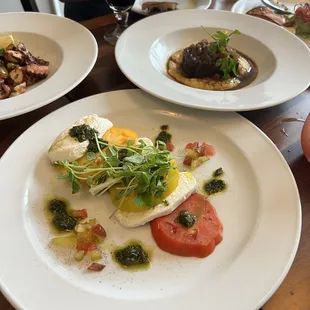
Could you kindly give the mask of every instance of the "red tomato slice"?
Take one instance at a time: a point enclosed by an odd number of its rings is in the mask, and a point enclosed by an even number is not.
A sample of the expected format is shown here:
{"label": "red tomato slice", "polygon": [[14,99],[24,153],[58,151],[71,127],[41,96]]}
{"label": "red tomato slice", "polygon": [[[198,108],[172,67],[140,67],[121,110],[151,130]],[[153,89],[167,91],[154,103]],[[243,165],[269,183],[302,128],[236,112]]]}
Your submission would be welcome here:
{"label": "red tomato slice", "polygon": [[71,215],[75,218],[82,220],[87,218],[88,216],[87,211],[86,209],[83,209],[79,210],[73,210],[71,211]]}
{"label": "red tomato slice", "polygon": [[211,145],[204,142],[203,142],[200,148],[200,155],[205,156],[213,156],[215,153],[215,148]]}
{"label": "red tomato slice", "polygon": [[[151,221],[151,229],[153,237],[160,249],[174,255],[203,258],[211,254],[215,248],[222,240],[223,225],[218,217],[214,208],[205,196],[195,193],[194,193],[174,211],[168,215]],[[184,227],[176,221],[181,210],[186,210],[196,215],[197,219],[194,225],[188,229]]]}
{"label": "red tomato slice", "polygon": [[95,224],[97,225],[92,226],[92,232],[99,237],[103,239],[105,239],[107,236],[105,229],[99,224]]}
{"label": "red tomato slice", "polygon": [[174,149],[174,145],[170,142],[167,142],[166,145],[167,151],[168,149],[171,153]]}
{"label": "red tomato slice", "polygon": [[78,242],[76,246],[76,249],[79,251],[83,251],[87,252],[92,251],[97,249],[97,245],[93,242]]}
{"label": "red tomato slice", "polygon": [[91,271],[102,271],[105,267],[106,266],[98,263],[92,263],[87,269]]}

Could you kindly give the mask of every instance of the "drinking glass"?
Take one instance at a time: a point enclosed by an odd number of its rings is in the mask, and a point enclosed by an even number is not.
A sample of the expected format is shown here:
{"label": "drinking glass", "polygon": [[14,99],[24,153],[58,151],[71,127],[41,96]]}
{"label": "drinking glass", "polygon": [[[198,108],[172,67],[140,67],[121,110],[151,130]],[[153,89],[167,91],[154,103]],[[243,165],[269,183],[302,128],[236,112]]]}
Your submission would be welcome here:
{"label": "drinking glass", "polygon": [[116,27],[108,30],[105,34],[104,37],[105,41],[112,45],[115,45],[118,39],[122,33],[128,26],[128,18],[129,14],[128,12],[132,7],[135,1],[136,0],[106,0],[107,3],[112,10],[114,14],[117,21]]}

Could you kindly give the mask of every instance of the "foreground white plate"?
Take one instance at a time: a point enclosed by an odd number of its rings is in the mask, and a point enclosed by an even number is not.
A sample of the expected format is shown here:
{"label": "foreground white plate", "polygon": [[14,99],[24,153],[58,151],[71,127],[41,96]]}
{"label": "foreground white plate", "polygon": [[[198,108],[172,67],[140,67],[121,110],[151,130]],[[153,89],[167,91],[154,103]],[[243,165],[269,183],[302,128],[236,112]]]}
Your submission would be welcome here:
{"label": "foreground white plate", "polygon": [[[205,10],[184,10],[165,13],[146,18],[128,28],[117,42],[115,54],[118,65],[125,75],[140,88],[158,97],[174,103],[199,109],[229,111],[260,109],[281,103],[295,97],[310,85],[310,51],[306,45],[294,35],[279,27],[263,20],[244,15],[223,11]],[[232,37],[230,45],[248,56],[256,62],[259,72],[255,81],[246,88],[230,91],[210,91],[195,89],[178,83],[168,76],[166,68],[167,60],[174,52],[206,37],[206,33],[200,26],[206,27],[212,34],[220,29],[232,30],[239,29],[243,35]]]}
{"label": "foreground white plate", "polygon": [[[178,9],[182,10],[187,9],[203,9],[205,10],[209,8],[212,2],[212,0],[178,0],[174,1],[170,0],[172,1],[165,1],[168,2],[179,2]],[[132,11],[133,11],[140,14],[145,15],[145,13],[142,9],[142,4],[145,2],[147,2],[147,0],[136,0],[133,7],[132,6]],[[162,2],[162,0],[157,0],[157,2]]]}
{"label": "foreground white plate", "polygon": [[22,41],[34,56],[38,56],[50,62],[50,74],[46,79],[26,89],[26,93],[19,96],[3,100],[0,100],[0,120],[6,119],[12,117],[34,110],[47,104],[59,98],[68,92],[81,82],[87,75],[93,67],[97,58],[98,50],[96,41],[92,34],[83,26],[71,20],[53,15],[38,13],[26,13],[6,13],[0,14],[1,24],[0,35],[8,34],[12,34],[17,42]]}
{"label": "foreground white plate", "polygon": [[[250,10],[256,7],[265,5],[259,0],[238,0],[233,6],[231,10],[231,11],[236,13],[245,14]],[[291,12],[294,12],[294,8],[296,4],[303,4],[308,2],[306,1],[300,1],[285,0],[280,2],[282,3],[288,7]],[[310,40],[309,38],[305,38],[299,37],[303,41],[310,47]],[[285,29],[286,29],[292,33],[295,34],[295,29],[292,27],[285,27]]]}
{"label": "foreground white plate", "polygon": [[[301,225],[301,210],[297,188],[289,168],[280,153],[268,138],[252,124],[237,114],[225,114],[201,112],[167,104],[139,90],[106,93],[87,98],[60,109],[41,120],[20,136],[1,159],[0,195],[3,203],[0,220],[0,240],[3,250],[0,257],[0,287],[16,308],[25,310],[86,309],[113,309],[152,310],[163,309],[180,310],[200,308],[202,302],[208,309],[225,310],[229,309],[248,310],[257,309],[268,299],[281,283],[292,264],[299,242]],[[70,186],[63,181],[56,180],[57,173],[48,160],[46,151],[59,132],[81,117],[93,113],[109,118],[116,126],[131,128],[141,136],[156,137],[162,124],[169,124],[176,149],[182,149],[188,141],[207,141],[215,146],[217,153],[210,161],[194,172],[199,181],[207,179],[216,168],[223,167],[229,190],[211,199],[224,225],[224,240],[207,259],[185,258],[170,255],[158,249],[152,238],[149,225],[134,229],[125,229],[109,217],[114,209],[108,196],[99,198],[91,197],[86,190],[76,195],[70,195]],[[52,237],[43,211],[45,195],[57,195],[68,198],[74,208],[87,208],[90,217],[96,217],[107,230],[109,242],[120,244],[131,238],[140,239],[153,250],[153,265],[149,270],[133,273],[122,270],[112,261],[108,250],[104,261],[107,267],[100,273],[89,273],[84,270],[88,265],[75,263],[70,253],[49,247],[49,241]]]}

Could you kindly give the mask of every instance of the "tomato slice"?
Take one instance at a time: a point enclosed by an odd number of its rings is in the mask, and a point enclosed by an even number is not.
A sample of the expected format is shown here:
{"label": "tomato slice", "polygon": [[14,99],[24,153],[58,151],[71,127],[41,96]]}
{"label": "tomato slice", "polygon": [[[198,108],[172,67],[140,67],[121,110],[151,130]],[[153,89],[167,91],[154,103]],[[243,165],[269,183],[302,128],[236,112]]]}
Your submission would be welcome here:
{"label": "tomato slice", "polygon": [[105,267],[106,266],[98,263],[92,263],[87,269],[91,271],[102,271]]}
{"label": "tomato slice", "polygon": [[100,224],[95,224],[97,225],[92,226],[92,232],[97,236],[103,239],[105,239],[107,236],[107,234],[105,230]]}
{"label": "tomato slice", "polygon": [[[151,221],[151,228],[152,234],[159,248],[171,254],[182,256],[203,258],[211,254],[215,248],[222,240],[223,225],[218,217],[215,210],[206,197],[200,194],[194,193],[175,210],[169,215]],[[181,210],[186,210],[195,215],[196,217],[196,223],[191,227],[187,228],[181,225],[177,220]]]}
{"label": "tomato slice", "polygon": [[86,209],[82,209],[80,210],[72,210],[71,213],[72,217],[82,220],[87,218],[88,216],[87,211]]}
{"label": "tomato slice", "polygon": [[79,251],[83,251],[87,252],[92,251],[97,249],[97,245],[93,242],[78,242],[76,246],[76,249]]}

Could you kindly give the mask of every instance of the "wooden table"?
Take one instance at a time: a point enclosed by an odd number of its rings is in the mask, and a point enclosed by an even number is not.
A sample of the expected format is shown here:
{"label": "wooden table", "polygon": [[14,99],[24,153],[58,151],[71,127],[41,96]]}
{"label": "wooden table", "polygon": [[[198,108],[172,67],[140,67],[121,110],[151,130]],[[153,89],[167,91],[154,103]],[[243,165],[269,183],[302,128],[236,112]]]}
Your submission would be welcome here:
{"label": "wooden table", "polygon": [[[281,151],[288,163],[295,177],[299,190],[301,198],[303,213],[302,237],[296,258],[287,276],[281,286],[268,302],[263,306],[263,310],[310,310],[310,165],[303,155],[300,142],[301,123],[292,123],[281,125],[280,121],[287,117],[300,117],[305,119],[310,110],[310,91],[309,89],[302,94],[286,103],[279,106],[258,111],[246,112],[241,114],[251,121],[266,133]],[[121,89],[136,88],[120,71],[115,61],[114,54],[114,48],[106,44],[103,40],[103,35],[107,26],[115,22],[111,15],[83,22],[85,26],[95,35],[99,45],[99,55],[96,65],[88,77],[65,97],[61,98],[47,106],[22,116],[0,122],[0,157],[15,139],[32,124],[49,113],[75,100],[98,93]],[[211,8],[218,9],[230,9],[235,1],[229,0],[216,0]],[[1,294],[0,297],[0,310],[14,310]],[[140,18],[136,15],[132,15],[133,20]],[[286,135],[281,131],[285,127]]]}

